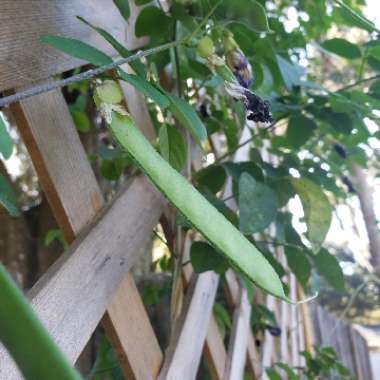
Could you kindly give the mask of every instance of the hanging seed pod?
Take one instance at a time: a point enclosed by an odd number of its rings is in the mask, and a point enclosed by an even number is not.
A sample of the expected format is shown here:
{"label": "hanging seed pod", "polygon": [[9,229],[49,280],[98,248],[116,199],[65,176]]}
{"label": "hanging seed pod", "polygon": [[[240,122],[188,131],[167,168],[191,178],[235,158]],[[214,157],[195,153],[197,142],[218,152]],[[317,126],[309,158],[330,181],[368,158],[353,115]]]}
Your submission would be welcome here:
{"label": "hanging seed pod", "polygon": [[231,69],[240,85],[248,89],[254,82],[254,77],[253,73],[252,68],[247,58],[234,39],[230,32],[226,32],[223,41],[225,52],[227,66]]}

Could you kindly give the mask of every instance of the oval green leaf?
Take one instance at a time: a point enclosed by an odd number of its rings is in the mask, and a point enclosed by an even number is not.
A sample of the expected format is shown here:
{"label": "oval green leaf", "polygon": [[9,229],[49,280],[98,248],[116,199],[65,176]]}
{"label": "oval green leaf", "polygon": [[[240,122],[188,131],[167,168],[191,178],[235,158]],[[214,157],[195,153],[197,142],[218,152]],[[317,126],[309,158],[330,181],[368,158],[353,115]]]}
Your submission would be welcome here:
{"label": "oval green leaf", "polygon": [[300,198],[302,203],[307,227],[307,237],[312,245],[314,251],[317,252],[324,240],[329,230],[332,217],[332,211],[331,206],[326,196],[319,186],[308,179],[304,178],[300,179],[293,178],[290,179],[295,191]]}
{"label": "oval green leaf", "polygon": [[2,114],[0,114],[0,153],[3,155],[4,159],[9,159],[12,154],[13,150],[13,145],[14,147],[13,141],[8,131]]}
{"label": "oval green leaf", "polygon": [[362,54],[360,48],[355,44],[351,43],[344,39],[338,38],[334,38],[323,42],[321,45],[324,49],[335,54],[348,59],[354,59],[361,58]]}
{"label": "oval green leaf", "polygon": [[173,126],[167,125],[162,125],[159,129],[159,146],[161,155],[170,163],[172,167],[178,171],[182,169],[184,165],[186,160],[187,152],[186,145],[182,136]]}
{"label": "oval green leaf", "polygon": [[19,215],[19,211],[16,205],[16,196],[11,185],[7,179],[6,178],[6,177],[0,174],[0,205],[1,205],[8,211],[10,215],[14,216],[18,216]]}
{"label": "oval green leaf", "polygon": [[96,66],[100,66],[112,63],[112,59],[107,55],[101,51],[81,41],[75,39],[57,36],[47,35],[41,37],[41,41],[64,53],[74,57],[80,59],[84,60]]}
{"label": "oval green leaf", "polygon": [[207,130],[205,126],[199,117],[194,109],[185,101],[178,97],[174,95],[166,94],[169,98],[170,102],[169,108],[174,116],[182,125],[185,128],[189,131],[197,143],[199,144],[207,138]]}
{"label": "oval green leaf", "polygon": [[240,213],[239,226],[241,231],[246,234],[252,234],[263,231],[276,218],[278,206],[278,201],[276,193],[271,188],[264,184],[255,180],[254,178],[247,173],[243,173],[240,177],[239,182],[239,203]]}

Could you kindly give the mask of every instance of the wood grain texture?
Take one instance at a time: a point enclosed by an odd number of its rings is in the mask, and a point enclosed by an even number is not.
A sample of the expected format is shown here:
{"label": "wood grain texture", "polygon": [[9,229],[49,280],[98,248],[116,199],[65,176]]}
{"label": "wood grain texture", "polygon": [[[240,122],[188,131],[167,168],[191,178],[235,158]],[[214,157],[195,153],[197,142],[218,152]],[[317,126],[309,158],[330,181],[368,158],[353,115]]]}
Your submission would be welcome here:
{"label": "wood grain texture", "polygon": [[[247,364],[253,380],[260,377],[262,371],[261,369],[260,356],[257,350],[255,338],[250,328],[247,333]],[[233,309],[239,305],[240,290],[240,286],[237,279],[236,274],[231,270],[226,271],[226,284],[225,289],[228,303]]]}
{"label": "wood grain texture", "polygon": [[[138,379],[151,380],[156,379],[162,363],[163,357],[161,350],[156,339],[152,337],[152,332],[150,328],[150,322],[146,313],[134,281],[132,274],[128,273],[119,288],[114,295],[111,302],[108,306],[108,311],[103,320],[103,324],[106,328],[108,337],[115,348],[119,361],[123,369],[124,374],[127,379]],[[144,351],[140,351],[135,347],[144,347]],[[130,290],[134,288],[134,292]]]}
{"label": "wood grain texture", "polygon": [[[227,354],[216,320],[213,313],[211,312],[209,324],[203,350],[210,374],[212,380],[221,380],[223,376]],[[189,284],[194,273],[190,267],[190,265],[186,265],[182,271],[184,284],[186,288]],[[191,242],[189,236],[186,236],[185,245],[185,255],[186,259],[189,259],[189,254]]]}
{"label": "wood grain texture", "polygon": [[96,33],[77,19],[76,16],[81,16],[93,23],[106,29],[120,40],[124,40],[125,30],[125,22],[120,15],[112,0],[14,0],[1,0],[0,25],[0,91],[27,85],[73,68],[79,66],[83,61],[67,56],[40,42],[41,35],[48,34],[65,36],[80,39],[110,54],[114,54],[114,50]]}
{"label": "wood grain texture", "polygon": [[68,108],[59,89],[21,101],[23,102],[12,104],[11,109],[22,137],[31,157],[38,175],[39,180],[53,210],[56,218],[68,241],[72,241],[82,228],[90,222],[103,205],[103,198],[70,115]]}
{"label": "wood grain texture", "polygon": [[246,360],[246,356],[250,326],[251,305],[248,299],[246,288],[240,288],[238,305],[235,309],[227,358],[223,380],[232,380],[243,379]]}
{"label": "wood grain texture", "polygon": [[[117,289],[124,274],[132,266],[134,261],[150,238],[150,233],[161,213],[161,207],[156,207],[163,201],[160,195],[147,181],[144,177],[138,177],[115,200],[112,205],[90,229],[81,233],[70,248],[50,269],[32,289],[29,294],[31,304],[41,320],[62,350],[71,362],[75,361],[101,318],[112,296]],[[12,380],[20,378],[15,374],[14,368],[6,363],[3,355],[0,355],[0,378]],[[139,324],[127,328],[134,329],[145,327]],[[136,350],[141,342],[135,340]]]}
{"label": "wood grain texture", "polygon": [[189,285],[185,299],[184,308],[181,316],[177,322],[173,332],[171,342],[167,351],[163,367],[158,378],[160,380],[191,380],[195,379],[201,358],[202,350],[206,337],[213,305],[216,293],[218,281],[218,275],[210,271],[201,274]]}
{"label": "wood grain texture", "polygon": [[[56,90],[23,101],[19,104],[12,106],[20,131],[34,163],[42,185],[52,207],[54,213],[69,242],[91,221],[104,204],[102,196],[72,121],[66,104],[60,92]],[[162,360],[162,354],[136,289],[127,278],[120,287],[125,293],[123,297],[119,290],[120,300],[119,304],[113,299],[112,308],[108,317],[115,325],[107,324],[113,335],[117,330],[119,342],[124,342],[133,339],[135,331],[143,330],[151,338],[149,344],[143,340],[135,342],[134,347],[135,351],[150,358],[151,364]],[[35,303],[37,312],[43,307],[45,319],[53,319],[57,312],[57,300],[70,296],[63,292],[70,274],[65,272],[68,263],[62,261],[62,267],[49,270],[44,285],[45,289],[41,289],[43,301]],[[162,199],[147,181],[138,179],[145,184],[131,187],[129,197],[134,197],[133,191],[137,191],[142,198],[142,202],[130,203],[131,210],[125,209],[126,216],[131,216],[130,223],[134,224],[133,219],[143,220],[144,208],[147,204],[146,217],[150,211],[150,216],[156,222],[161,211],[163,203]],[[62,333],[68,333],[66,344],[59,331],[54,330],[55,325],[51,325],[53,336],[64,345],[73,345],[70,349],[70,360],[75,361],[96,325],[101,318],[101,314],[94,314],[90,323],[90,330],[82,328],[87,319],[78,319],[76,327],[66,326],[62,320]],[[125,273],[127,267],[116,266],[115,276],[108,283],[106,278],[101,281],[94,277],[93,281],[102,287],[100,293],[108,296],[109,299],[100,297],[100,307],[104,311],[112,296],[111,290],[115,290],[121,280],[120,274]],[[87,278],[79,275],[75,281],[77,291],[72,294],[73,299],[80,305],[79,309],[87,309],[87,303],[92,303],[97,294],[83,298],[80,288],[87,285]],[[74,259],[73,267],[78,266],[79,271],[85,274],[92,268],[91,263],[92,257],[90,253]],[[140,370],[141,362],[135,360],[137,356],[132,356],[125,368],[128,372]],[[123,324],[128,318],[136,323],[127,330]],[[133,299],[136,308],[130,309],[125,298]],[[149,228],[141,227],[149,240],[151,223]],[[51,296],[47,292],[53,284],[57,284]],[[134,249],[133,255],[138,255],[141,247],[137,245]],[[77,336],[78,342],[70,342],[72,335]],[[50,304],[46,301],[50,297],[56,301]],[[117,346],[116,351],[121,352],[123,346]],[[99,279],[104,272],[100,271]],[[141,205],[141,210],[135,209]],[[150,218],[145,220],[149,224]],[[112,225],[118,222],[113,220]],[[155,195],[152,199],[152,191]]]}
{"label": "wood grain texture", "polygon": [[204,346],[204,353],[212,380],[221,380],[223,376],[227,355],[226,351],[215,317],[211,315],[206,338]]}

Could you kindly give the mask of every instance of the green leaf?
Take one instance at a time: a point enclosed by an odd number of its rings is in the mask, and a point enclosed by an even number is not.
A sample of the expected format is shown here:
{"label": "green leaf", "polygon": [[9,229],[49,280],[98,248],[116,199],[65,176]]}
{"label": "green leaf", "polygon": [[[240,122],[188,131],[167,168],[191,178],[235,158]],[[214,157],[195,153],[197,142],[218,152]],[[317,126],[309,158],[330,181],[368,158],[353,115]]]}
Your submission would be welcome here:
{"label": "green leaf", "polygon": [[115,181],[119,179],[123,173],[123,172],[128,165],[129,161],[126,156],[121,155],[119,155],[114,158],[110,160],[104,160],[101,164],[100,170],[103,177],[108,180],[113,181]]}
{"label": "green leaf", "polygon": [[231,328],[232,324],[232,322],[229,314],[225,307],[220,303],[216,302],[213,307],[213,312],[214,316],[219,328],[222,338],[224,338],[226,330],[226,328]]}
{"label": "green leaf", "polygon": [[75,39],[63,37],[49,35],[41,36],[41,41],[51,46],[60,51],[69,55],[86,61],[96,66],[100,66],[112,63],[112,59],[107,55],[101,51],[81,41]]}
{"label": "green leaf", "polygon": [[349,6],[342,1],[338,0],[334,1],[340,6],[335,8],[341,16],[346,23],[351,26],[355,26],[368,31],[369,32],[375,32],[380,33],[380,32],[373,23],[366,18],[360,13],[354,10]]}
{"label": "green leaf", "polygon": [[299,380],[299,378],[295,372],[291,367],[284,363],[276,363],[277,366],[285,371],[288,377],[288,380]]}
{"label": "green leaf", "polygon": [[266,371],[266,373],[269,379],[272,380],[282,380],[282,378],[275,370],[271,368],[267,368]]}
{"label": "green leaf", "polygon": [[252,161],[248,161],[244,162],[240,162],[236,163],[232,162],[226,162],[221,165],[226,169],[226,170],[233,180],[233,181],[239,182],[240,177],[243,173],[247,173],[259,181],[264,181],[264,177],[262,169],[256,164]]}
{"label": "green leaf", "polygon": [[6,178],[6,177],[0,174],[0,205],[1,205],[8,211],[10,215],[14,216],[18,216],[19,214],[19,210],[17,209],[16,202],[16,196],[11,185],[7,179]]}
{"label": "green leaf", "polygon": [[187,129],[191,134],[197,143],[201,143],[203,141],[207,138],[207,130],[203,123],[200,119],[195,110],[185,101],[178,97],[174,95],[167,94],[171,103],[170,104],[169,109],[173,114],[176,119],[181,123],[183,127]]}
{"label": "green leaf", "polygon": [[196,181],[198,186],[202,188],[208,188],[211,192],[215,194],[221,190],[225,182],[226,178],[226,173],[223,167],[219,165],[211,165],[197,172],[193,175],[193,179]]}
{"label": "green leaf", "polygon": [[44,239],[44,244],[45,246],[49,246],[53,243],[52,242],[56,240],[60,242],[62,246],[65,250],[69,247],[69,245],[64,236],[63,233],[60,229],[50,229],[47,233]]}
{"label": "green leaf", "polygon": [[12,154],[13,150],[13,141],[8,131],[2,114],[0,112],[0,153],[3,155],[4,159],[9,159]]}
{"label": "green leaf", "polygon": [[229,267],[228,263],[225,258],[218,253],[212,246],[205,242],[196,241],[192,243],[190,251],[190,255],[191,261],[193,268],[196,273],[200,273],[212,270],[222,275]]}
{"label": "green leaf", "polygon": [[146,139],[128,115],[123,115],[113,112],[110,128],[115,138],[131,155],[136,161],[144,172],[170,201],[198,231],[202,233],[216,249],[225,255],[235,268],[243,273],[258,286],[271,294],[287,301],[290,301],[285,295],[280,279],[274,270],[260,252],[213,206],[181,175],[176,171],[160,156]]}
{"label": "green leaf", "polygon": [[128,1],[130,0],[113,0],[114,3],[125,20],[128,21],[128,20],[130,16],[130,9]]}
{"label": "green leaf", "polygon": [[[77,16],[78,19],[90,27],[102,36],[120,55],[125,58],[130,56],[131,52],[125,47],[121,44],[109,33],[105,30],[99,27],[95,26],[83,18],[79,16]],[[128,63],[137,74],[142,77],[146,77],[146,70],[144,64],[139,60],[135,60]]]}
{"label": "green leaf", "polygon": [[377,47],[370,48],[368,51],[368,55],[376,59],[376,60],[380,60],[380,46],[375,46]]}
{"label": "green leaf", "polygon": [[332,216],[332,209],[326,196],[319,186],[308,179],[303,178],[301,179],[292,178],[290,180],[296,192],[300,198],[303,206],[306,224],[307,224],[307,236],[312,245],[314,251],[318,251],[325,238],[330,227]]}
{"label": "green leaf", "polygon": [[287,129],[286,136],[290,144],[295,148],[299,148],[308,141],[308,139],[312,136],[314,131],[317,127],[316,123],[311,119],[305,116],[301,115],[293,115],[289,120]]}
{"label": "green leaf", "polygon": [[304,288],[306,288],[309,279],[311,274],[311,268],[310,263],[306,255],[302,250],[292,247],[286,247],[285,252],[289,269],[294,273],[298,281],[302,286]]}
{"label": "green leaf", "polygon": [[73,119],[74,123],[76,127],[79,132],[86,133],[90,131],[91,125],[87,115],[83,112],[79,111],[71,111],[71,115]]}
{"label": "green leaf", "polygon": [[277,214],[278,202],[277,196],[275,192],[265,184],[256,181],[253,177],[246,173],[243,173],[239,180],[239,199],[240,215],[239,226],[241,231],[246,234],[251,234],[263,231],[271,222],[275,220]]}
{"label": "green leaf", "polygon": [[259,2],[254,0],[250,0],[249,3],[249,26],[254,30],[258,32],[269,32],[271,31],[269,27],[268,21],[265,9]]}
{"label": "green leaf", "polygon": [[175,127],[164,124],[159,129],[159,146],[161,155],[172,165],[172,167],[178,171],[181,171],[185,163],[186,159],[187,152],[186,145],[182,136]]}
{"label": "green leaf", "polygon": [[168,36],[171,31],[173,24],[173,19],[165,14],[165,12],[159,8],[154,6],[148,6],[143,9],[140,13],[136,21],[135,26],[135,33],[137,37],[150,36],[155,39],[157,39]]}
{"label": "green leaf", "polygon": [[[244,25],[253,31],[260,33],[261,32],[271,32],[269,26],[265,8],[261,5],[259,1],[253,0],[235,0],[233,1],[222,1],[217,8],[215,12],[219,20],[220,20],[243,24]],[[213,1],[215,5],[217,2]]]}
{"label": "green leaf", "polygon": [[335,54],[348,59],[354,59],[361,58],[362,54],[360,48],[355,44],[351,43],[344,39],[338,38],[334,38],[323,42],[321,45],[324,49]]}
{"label": "green leaf", "polygon": [[44,379],[67,380],[80,380],[81,377],[68,361],[53,340],[37,316],[27,300],[2,265],[0,265],[0,287],[1,291],[0,304],[0,317],[1,323],[0,336],[0,340],[10,354],[21,371],[24,379]]}
{"label": "green leaf", "polygon": [[313,256],[314,262],[317,269],[321,276],[323,276],[330,285],[334,288],[339,291],[345,291],[344,277],[342,269],[338,261],[335,256],[331,255],[326,249],[321,249],[317,255]]}
{"label": "green leaf", "polygon": [[294,86],[300,86],[302,82],[301,81],[301,77],[305,74],[305,69],[298,65],[287,60],[280,55],[276,55],[277,63],[283,79],[285,86],[290,92]]}
{"label": "green leaf", "polygon": [[118,71],[120,78],[124,81],[130,84],[136,88],[140,92],[157,103],[158,106],[163,109],[170,105],[170,100],[167,95],[166,95],[161,91],[154,85],[149,82],[145,79],[140,77],[133,74],[129,74],[119,68]]}

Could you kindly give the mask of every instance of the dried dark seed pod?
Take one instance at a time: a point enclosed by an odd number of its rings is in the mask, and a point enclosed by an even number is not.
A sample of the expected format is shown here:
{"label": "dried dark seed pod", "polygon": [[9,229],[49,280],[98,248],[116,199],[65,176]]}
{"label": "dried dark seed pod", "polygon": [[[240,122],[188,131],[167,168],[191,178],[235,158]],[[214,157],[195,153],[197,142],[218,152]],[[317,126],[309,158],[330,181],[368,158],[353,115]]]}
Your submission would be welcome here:
{"label": "dried dark seed pod", "polygon": [[276,327],[268,325],[267,328],[270,334],[273,336],[277,337],[281,335],[281,329],[278,327]]}
{"label": "dried dark seed pod", "polygon": [[347,186],[347,189],[349,193],[356,193],[356,191],[353,184],[352,183],[348,177],[344,176],[342,176],[341,179],[343,183]]}
{"label": "dried dark seed pod", "polygon": [[341,158],[346,159],[347,157],[347,153],[344,147],[341,145],[337,143],[334,143],[333,146],[333,148],[335,151]]}
{"label": "dried dark seed pod", "polygon": [[199,112],[202,118],[206,119],[207,118],[210,116],[208,111],[207,106],[205,103],[202,103],[199,108]]}
{"label": "dried dark seed pod", "polygon": [[273,122],[273,118],[270,112],[270,105],[268,101],[264,101],[259,97],[247,89],[245,92],[245,98],[246,98],[245,102],[247,113],[247,119],[256,122],[271,123]]}

